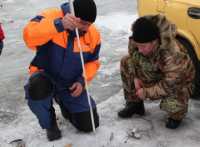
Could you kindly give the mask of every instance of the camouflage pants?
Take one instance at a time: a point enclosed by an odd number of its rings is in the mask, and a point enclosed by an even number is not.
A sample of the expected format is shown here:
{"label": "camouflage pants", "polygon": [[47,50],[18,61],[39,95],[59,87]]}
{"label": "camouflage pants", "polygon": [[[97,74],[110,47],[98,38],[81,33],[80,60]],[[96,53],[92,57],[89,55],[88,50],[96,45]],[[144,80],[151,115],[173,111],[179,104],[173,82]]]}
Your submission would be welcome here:
{"label": "camouflage pants", "polygon": [[[137,68],[133,63],[130,56],[126,56],[121,59],[120,69],[122,82],[124,93],[125,100],[128,102],[137,102],[142,101],[135,95],[136,89],[135,91],[134,80],[135,76],[141,80],[142,80],[143,84],[148,87],[151,86],[152,82],[146,83],[151,80],[148,78],[150,77],[154,77],[149,75],[152,73],[145,73],[143,72],[148,72],[148,70],[144,70],[140,68]],[[178,96],[176,95],[168,97],[163,98],[161,99],[160,108],[168,113],[169,116],[167,116],[176,120],[182,120],[187,112],[188,106],[188,100],[190,95],[187,88],[179,91],[179,98],[177,98]],[[159,75],[155,75],[155,77],[159,77]],[[145,76],[148,75],[150,76]]]}

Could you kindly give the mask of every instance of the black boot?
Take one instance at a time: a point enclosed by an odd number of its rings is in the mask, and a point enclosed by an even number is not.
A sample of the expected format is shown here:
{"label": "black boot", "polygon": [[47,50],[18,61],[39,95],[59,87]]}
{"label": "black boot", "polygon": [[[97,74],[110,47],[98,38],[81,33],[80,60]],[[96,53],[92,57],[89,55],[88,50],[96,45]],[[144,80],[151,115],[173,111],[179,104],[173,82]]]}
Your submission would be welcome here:
{"label": "black boot", "polygon": [[191,95],[191,99],[198,100],[200,100],[200,91],[199,90],[195,90],[193,94]]}
{"label": "black boot", "polygon": [[166,128],[173,129],[175,129],[179,127],[182,121],[183,120],[175,120],[171,118],[168,118],[168,121],[166,123]]}
{"label": "black boot", "polygon": [[47,137],[49,141],[52,141],[57,140],[61,138],[61,132],[57,125],[57,124],[58,123],[54,124],[54,126],[46,130],[47,134]]}
{"label": "black boot", "polygon": [[139,102],[127,102],[125,108],[124,108],[118,112],[118,116],[122,118],[130,118],[133,114],[144,115],[145,113],[144,105],[143,101]]}
{"label": "black boot", "polygon": [[60,129],[58,127],[56,119],[55,112],[54,108],[51,108],[50,112],[51,110],[52,120],[51,128],[47,129],[46,130],[48,140],[51,141],[57,140],[61,138],[62,137]]}

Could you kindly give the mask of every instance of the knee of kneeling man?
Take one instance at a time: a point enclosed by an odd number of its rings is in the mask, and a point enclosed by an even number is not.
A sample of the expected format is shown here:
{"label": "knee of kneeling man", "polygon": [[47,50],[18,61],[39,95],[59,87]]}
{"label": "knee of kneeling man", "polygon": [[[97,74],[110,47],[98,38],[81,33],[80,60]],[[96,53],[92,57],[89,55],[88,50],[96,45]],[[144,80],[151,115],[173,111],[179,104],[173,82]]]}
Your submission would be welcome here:
{"label": "knee of kneeling man", "polygon": [[39,72],[35,74],[30,77],[27,89],[28,94],[31,99],[36,100],[40,100],[44,99],[48,97],[52,94],[54,90],[54,86],[53,83],[49,77],[47,76],[42,72]]}
{"label": "knee of kneeling man", "polygon": [[[83,125],[79,126],[78,130],[79,129],[81,131],[88,133],[93,131],[93,129],[92,124],[86,124],[88,125]],[[98,128],[99,126],[99,120],[97,121],[95,121],[95,128]]]}

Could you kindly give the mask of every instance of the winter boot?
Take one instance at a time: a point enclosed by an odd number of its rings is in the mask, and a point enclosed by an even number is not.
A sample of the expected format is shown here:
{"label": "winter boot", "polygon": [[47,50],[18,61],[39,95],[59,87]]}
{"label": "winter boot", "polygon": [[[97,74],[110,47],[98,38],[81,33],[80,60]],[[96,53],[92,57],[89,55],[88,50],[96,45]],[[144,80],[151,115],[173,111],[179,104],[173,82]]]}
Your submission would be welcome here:
{"label": "winter boot", "polygon": [[47,137],[49,141],[52,141],[60,139],[62,136],[61,137],[61,132],[56,123],[55,125],[50,128],[46,130],[47,134]]}
{"label": "winter boot", "polygon": [[200,100],[200,94],[199,90],[195,90],[192,95],[191,98],[195,100]]}
{"label": "winter boot", "polygon": [[143,101],[139,102],[127,102],[125,108],[124,108],[118,112],[118,116],[122,118],[130,118],[133,114],[144,115],[145,113],[144,105]]}
{"label": "winter boot", "polygon": [[55,112],[53,111],[55,111],[53,107],[51,110],[52,111],[51,115],[52,113],[52,117],[53,121],[52,119],[52,124],[51,128],[46,129],[47,137],[49,141],[52,141],[60,139],[62,137],[60,129],[58,127],[56,119]]}
{"label": "winter boot", "polygon": [[175,129],[179,127],[182,121],[183,120],[175,120],[171,118],[168,118],[168,121],[166,123],[166,128],[173,129]]}

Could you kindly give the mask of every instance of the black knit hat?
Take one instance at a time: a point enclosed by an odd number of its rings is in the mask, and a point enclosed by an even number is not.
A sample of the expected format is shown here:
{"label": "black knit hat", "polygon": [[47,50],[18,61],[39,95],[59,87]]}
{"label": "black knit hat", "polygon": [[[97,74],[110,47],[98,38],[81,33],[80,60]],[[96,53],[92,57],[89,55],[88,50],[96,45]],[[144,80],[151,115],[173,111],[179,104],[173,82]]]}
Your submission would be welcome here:
{"label": "black knit hat", "polygon": [[133,34],[132,37],[135,42],[141,43],[145,43],[150,42],[154,40],[159,38],[159,30],[157,26],[152,21],[147,19],[148,18],[143,17],[139,17],[141,18],[137,19],[135,23],[133,24],[132,29]]}
{"label": "black knit hat", "polygon": [[80,18],[85,21],[91,22],[93,23],[95,21],[97,13],[97,10],[95,2],[92,0],[74,0],[74,1],[73,5],[74,3],[75,16]]}

